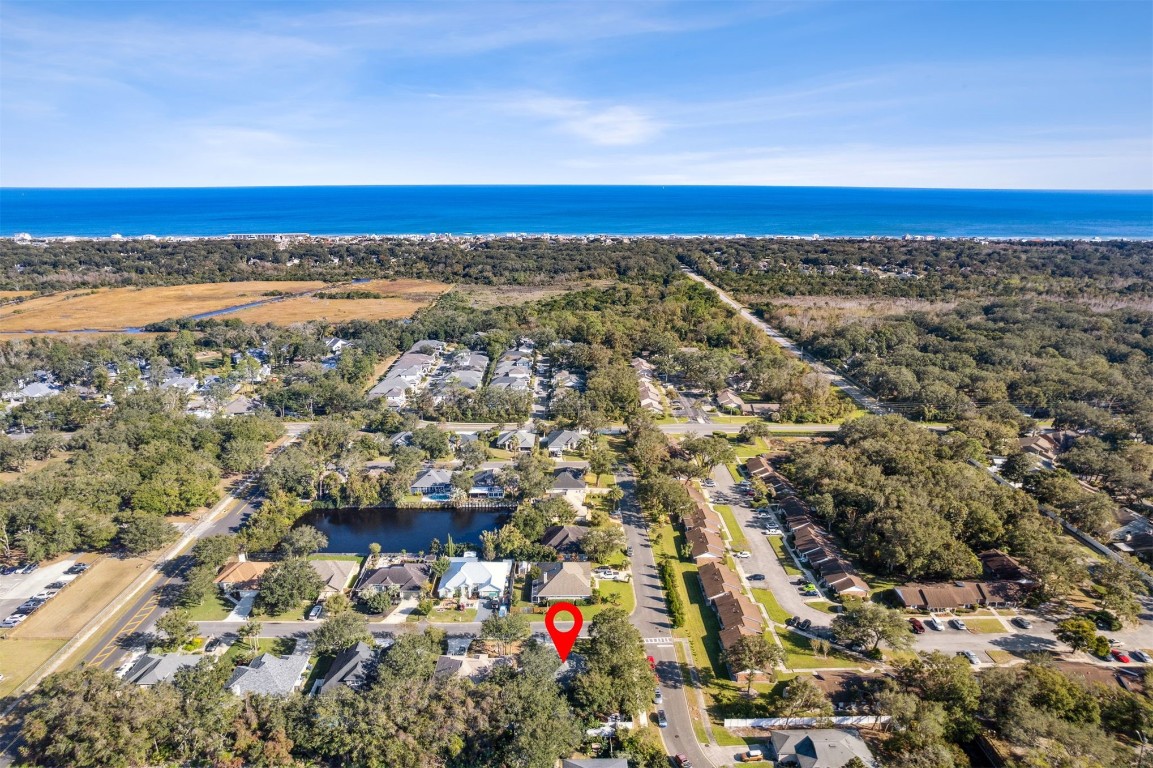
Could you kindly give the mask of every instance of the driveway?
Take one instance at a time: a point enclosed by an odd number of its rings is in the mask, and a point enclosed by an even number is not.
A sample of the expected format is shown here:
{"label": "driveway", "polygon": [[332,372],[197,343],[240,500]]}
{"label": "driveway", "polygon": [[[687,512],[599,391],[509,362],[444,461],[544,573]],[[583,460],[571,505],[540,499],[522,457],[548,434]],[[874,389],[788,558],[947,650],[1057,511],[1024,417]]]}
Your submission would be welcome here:
{"label": "driveway", "polygon": [[[738,492],[736,485],[726,467],[722,466],[714,470],[712,477],[717,487],[707,490],[712,498],[731,507],[734,516],[742,528],[751,557],[747,559],[735,559],[738,574],[745,582],[746,587],[770,590],[782,608],[792,615],[811,620],[818,625],[830,625],[832,617],[829,613],[816,609],[803,600],[795,585],[790,582],[793,578],[787,574],[777,557],[770,543],[769,539],[760,528],[749,526],[754,516],[747,496]],[[749,574],[763,574],[766,580],[757,582],[746,582]]]}

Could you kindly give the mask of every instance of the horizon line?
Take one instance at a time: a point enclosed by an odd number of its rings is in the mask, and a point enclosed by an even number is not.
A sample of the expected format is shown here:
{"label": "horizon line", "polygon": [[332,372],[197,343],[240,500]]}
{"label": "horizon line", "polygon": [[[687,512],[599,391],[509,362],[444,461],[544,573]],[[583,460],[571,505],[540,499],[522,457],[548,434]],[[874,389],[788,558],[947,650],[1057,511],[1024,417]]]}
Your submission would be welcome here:
{"label": "horizon line", "polygon": [[577,184],[555,183],[394,183],[390,184],[262,184],[240,185],[156,185],[134,186],[12,186],[0,185],[0,191],[62,191],[165,190],[284,189],[327,188],[331,189],[370,188],[571,188],[575,189],[614,188],[660,189],[665,188],[761,189],[846,189],[901,191],[1031,192],[1126,194],[1153,194],[1153,187],[1141,188],[1084,188],[1062,187],[1037,188],[1029,187],[950,187],[841,185],[719,184],[668,183],[656,184]]}

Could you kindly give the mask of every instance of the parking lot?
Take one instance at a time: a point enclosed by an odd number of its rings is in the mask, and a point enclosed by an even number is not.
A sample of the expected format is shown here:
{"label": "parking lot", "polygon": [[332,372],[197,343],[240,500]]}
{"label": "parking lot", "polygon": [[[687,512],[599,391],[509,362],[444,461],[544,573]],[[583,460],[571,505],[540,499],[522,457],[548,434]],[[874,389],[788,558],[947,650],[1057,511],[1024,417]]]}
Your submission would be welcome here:
{"label": "parking lot", "polygon": [[0,576],[0,622],[4,621],[29,599],[44,592],[49,585],[58,582],[68,583],[77,577],[65,573],[77,563],[76,559],[68,559],[38,568],[30,574],[16,573]]}

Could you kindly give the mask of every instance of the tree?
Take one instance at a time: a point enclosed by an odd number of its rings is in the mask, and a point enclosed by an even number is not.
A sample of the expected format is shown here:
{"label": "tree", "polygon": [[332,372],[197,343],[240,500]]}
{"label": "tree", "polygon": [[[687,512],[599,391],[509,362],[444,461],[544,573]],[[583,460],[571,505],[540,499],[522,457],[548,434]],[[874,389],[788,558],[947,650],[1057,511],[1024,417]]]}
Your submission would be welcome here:
{"label": "tree", "polygon": [[262,608],[269,614],[280,614],[299,605],[304,601],[316,599],[324,582],[306,559],[291,558],[273,565],[264,575],[261,581],[259,599]]}
{"label": "tree", "polygon": [[328,597],[324,602],[324,612],[326,616],[333,616],[351,610],[352,604],[348,597],[339,592]]}
{"label": "tree", "polygon": [[362,601],[367,608],[374,614],[381,614],[385,613],[391,609],[393,602],[391,595],[384,590],[370,592],[367,596],[362,596]]}
{"label": "tree", "polygon": [[114,673],[95,666],[83,667],[50,675],[29,694],[21,709],[22,718],[20,754],[32,764],[89,768],[121,768],[161,763],[164,759],[157,751],[157,745],[163,741],[163,724],[167,719],[160,710],[161,703],[148,690],[122,681]]}
{"label": "tree", "polygon": [[157,621],[156,626],[158,631],[162,633],[165,639],[164,646],[169,649],[175,649],[188,643],[195,635],[198,627],[191,621],[189,612],[181,608],[166,611]]}
{"label": "tree", "polygon": [[756,442],[757,438],[766,438],[771,435],[771,431],[767,423],[759,418],[743,425],[738,435],[739,439],[743,442],[752,444]]}
{"label": "tree", "polygon": [[734,463],[736,459],[735,451],[728,439],[723,437],[688,436],[682,441],[681,448],[689,453],[701,468],[711,472],[717,465]]}
{"label": "tree", "polygon": [[334,655],[360,642],[372,643],[372,636],[368,629],[366,618],[361,614],[350,611],[343,611],[327,617],[318,628],[311,633],[314,648],[320,655]]}
{"label": "tree", "polygon": [[434,460],[451,455],[451,447],[448,433],[440,429],[435,425],[431,424],[413,431],[411,439],[412,445],[425,453],[429,459]]}
{"label": "tree", "polygon": [[899,610],[887,609],[880,605],[869,602],[862,602],[848,607],[833,619],[832,626],[837,641],[843,644],[861,643],[876,652],[882,640],[895,649],[906,649],[912,646],[912,639],[907,622]]}
{"label": "tree", "polygon": [[483,622],[481,628],[481,638],[490,639],[497,641],[499,654],[504,654],[507,645],[527,639],[532,632],[527,618],[524,614],[510,613],[502,617],[496,614],[492,615]]}
{"label": "tree", "polygon": [[613,607],[603,611],[589,622],[589,639],[585,647],[586,670],[579,674],[573,685],[574,700],[587,713],[607,714],[616,712],[636,714],[649,704],[656,680],[646,660],[646,655],[639,631],[633,626],[623,609]]}
{"label": "tree", "polygon": [[611,471],[613,462],[613,454],[609,449],[596,443],[592,443],[586,453],[586,457],[589,463],[589,469],[596,477],[596,484],[599,488],[601,475],[607,474]]}
{"label": "tree", "polygon": [[237,633],[239,637],[247,642],[252,650],[255,651],[257,647],[257,640],[262,630],[262,622],[249,618]]}
{"label": "tree", "polygon": [[220,534],[199,539],[192,549],[192,556],[198,565],[204,565],[214,573],[227,563],[237,552],[238,541],[235,537],[225,534]]}
{"label": "tree", "polygon": [[443,556],[438,558],[432,563],[431,568],[432,575],[437,579],[441,578],[449,568],[451,564],[448,556]]}
{"label": "tree", "polygon": [[611,525],[601,528],[594,528],[588,531],[580,543],[582,551],[595,561],[604,562],[615,554],[623,550],[626,543],[624,532],[619,526]]}
{"label": "tree", "polygon": [[1081,651],[1088,651],[1093,648],[1096,635],[1096,628],[1091,620],[1083,618],[1074,617],[1060,621],[1053,632],[1057,639],[1069,645],[1074,652]]}
{"label": "tree", "polygon": [[281,538],[279,548],[282,553],[289,557],[303,557],[319,551],[328,545],[328,537],[322,532],[310,525],[300,525],[292,529]]}
{"label": "tree", "polygon": [[778,705],[778,714],[788,719],[804,715],[822,717],[831,716],[833,711],[832,705],[824,691],[816,685],[811,677],[799,676],[789,682],[785,687]]}
{"label": "tree", "polygon": [[180,535],[177,529],[170,523],[156,515],[141,513],[133,513],[121,527],[119,535],[119,541],[130,554],[142,554],[156,550],[173,541]]}
{"label": "tree", "polygon": [[783,662],[784,656],[782,649],[761,635],[742,636],[724,651],[725,662],[734,677],[743,672],[747,674],[748,687],[746,692],[751,693],[752,684],[757,675],[768,672],[771,677],[773,667]]}

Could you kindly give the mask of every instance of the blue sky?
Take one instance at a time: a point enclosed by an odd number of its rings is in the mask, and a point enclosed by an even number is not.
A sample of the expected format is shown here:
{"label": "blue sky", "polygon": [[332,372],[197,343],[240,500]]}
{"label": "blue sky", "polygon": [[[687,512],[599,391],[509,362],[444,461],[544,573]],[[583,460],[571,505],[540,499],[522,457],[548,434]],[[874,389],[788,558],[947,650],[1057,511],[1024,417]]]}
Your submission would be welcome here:
{"label": "blue sky", "polygon": [[212,186],[310,184],[724,184],[1120,189],[1153,188],[1153,4],[1146,2],[695,2],[342,3],[338,2],[0,2],[0,186]]}

